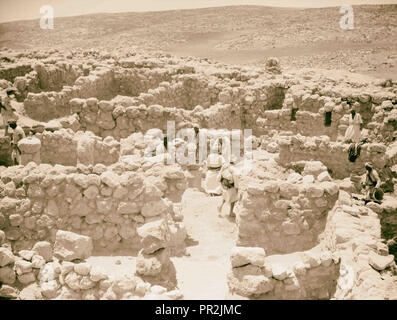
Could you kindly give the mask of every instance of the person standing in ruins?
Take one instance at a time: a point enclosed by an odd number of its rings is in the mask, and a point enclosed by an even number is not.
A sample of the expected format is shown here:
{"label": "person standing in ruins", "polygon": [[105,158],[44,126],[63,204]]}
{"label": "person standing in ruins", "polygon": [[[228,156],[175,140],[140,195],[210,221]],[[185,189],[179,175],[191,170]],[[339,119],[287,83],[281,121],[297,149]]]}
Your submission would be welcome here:
{"label": "person standing in ruins", "polygon": [[352,110],[351,109],[351,113],[349,116],[349,126],[346,131],[345,136],[345,141],[349,142],[350,141],[354,143],[359,143],[361,139],[361,129],[363,122],[361,116],[357,111],[358,107],[356,104]]}
{"label": "person standing in ruins", "polygon": [[218,195],[222,195],[222,187],[218,179],[218,175],[221,169],[224,162],[224,159],[221,154],[211,153],[208,157],[204,164],[205,164],[204,168],[205,176],[202,182],[202,187],[206,193],[212,196]]}
{"label": "person standing in ruins", "polygon": [[5,136],[9,135],[8,134],[8,130],[9,122],[12,121],[16,121],[17,117],[15,113],[15,109],[12,107],[11,103],[12,99],[15,95],[15,90],[12,88],[10,88],[5,91],[5,93],[2,93],[1,98],[0,104],[1,114],[3,120],[3,124],[5,128]]}
{"label": "person standing in ruins", "polygon": [[233,211],[236,203],[238,199],[238,195],[237,182],[236,175],[234,169],[234,165],[237,161],[235,156],[231,156],[230,163],[225,163],[222,167],[220,172],[218,176],[218,180],[220,181],[223,191],[222,196],[222,200],[221,204],[217,208],[219,217],[223,217],[222,216],[221,212],[224,204],[227,203],[229,204],[229,216],[234,217],[235,215]]}
{"label": "person standing in ruins", "polygon": [[11,144],[12,150],[12,160],[14,165],[16,165],[20,164],[21,160],[21,152],[18,146],[18,142],[24,138],[25,138],[25,134],[21,126],[17,125],[17,121],[9,121],[9,127],[14,130],[13,131]]}

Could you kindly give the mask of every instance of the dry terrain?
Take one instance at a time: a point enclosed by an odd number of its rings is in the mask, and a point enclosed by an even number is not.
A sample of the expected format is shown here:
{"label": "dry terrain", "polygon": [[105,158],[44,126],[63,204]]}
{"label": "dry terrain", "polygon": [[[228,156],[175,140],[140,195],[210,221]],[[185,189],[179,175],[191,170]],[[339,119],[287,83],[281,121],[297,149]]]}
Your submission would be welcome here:
{"label": "dry terrain", "polygon": [[55,18],[55,30],[41,30],[37,20],[14,22],[0,24],[0,46],[18,49],[58,48],[69,50],[78,47],[121,51],[125,49],[138,48],[164,51],[183,56],[196,56],[236,64],[262,64],[266,58],[273,56],[280,58],[282,68],[305,67],[332,69],[341,69],[383,77],[395,77],[397,58],[397,5],[378,5],[374,6],[354,6],[354,30],[342,30],[338,24],[342,16],[338,7],[314,9],[282,8],[255,6],[238,6],[215,8],[138,13],[99,14],[62,18]]}

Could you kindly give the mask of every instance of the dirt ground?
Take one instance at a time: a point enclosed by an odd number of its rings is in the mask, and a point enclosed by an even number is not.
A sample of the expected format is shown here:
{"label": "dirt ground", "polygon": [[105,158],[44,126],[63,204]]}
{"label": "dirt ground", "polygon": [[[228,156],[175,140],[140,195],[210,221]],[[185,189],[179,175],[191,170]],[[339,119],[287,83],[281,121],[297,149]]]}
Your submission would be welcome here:
{"label": "dirt ground", "polygon": [[226,276],[230,266],[229,257],[230,252],[234,245],[237,235],[237,228],[233,220],[235,220],[227,217],[229,208],[225,205],[223,209],[224,218],[218,217],[217,211],[217,207],[220,203],[222,197],[211,197],[201,192],[189,188],[185,193],[182,200],[182,212],[184,216],[184,222],[189,236],[191,245],[186,249],[190,257],[175,257],[173,260],[176,269],[179,288],[184,294],[184,298],[197,300],[206,299],[216,300],[217,299],[225,299],[227,291],[227,285]]}
{"label": "dirt ground", "polygon": [[337,7],[305,9],[299,8],[283,8],[259,6],[240,6],[138,13],[96,14],[54,19],[54,30],[41,30],[37,20],[4,23],[0,25],[0,47],[34,50],[56,48],[66,53],[79,47],[86,49],[99,49],[115,52],[140,49],[159,51],[182,56],[192,56],[211,59],[226,63],[263,65],[267,57],[279,57],[283,69],[310,67],[311,68],[340,69],[379,77],[396,79],[397,72],[397,4],[393,5],[367,5],[353,6],[354,24],[352,30],[344,30],[339,25],[342,15]]}
{"label": "dirt ground", "polygon": [[[183,294],[185,299],[198,300],[207,299],[214,300],[225,299],[227,294],[227,285],[226,276],[230,266],[229,257],[231,249],[234,247],[237,235],[237,228],[233,218],[226,218],[229,208],[225,205],[223,211],[224,217],[218,217],[217,207],[220,203],[221,197],[211,197],[195,189],[187,189],[182,200],[182,213],[184,217],[184,223],[188,233],[186,255],[171,258],[175,266],[179,289]],[[86,260],[92,264],[100,267],[108,274],[116,278],[126,275],[134,275],[136,268],[136,257],[130,256],[114,255],[116,256],[93,256]]]}

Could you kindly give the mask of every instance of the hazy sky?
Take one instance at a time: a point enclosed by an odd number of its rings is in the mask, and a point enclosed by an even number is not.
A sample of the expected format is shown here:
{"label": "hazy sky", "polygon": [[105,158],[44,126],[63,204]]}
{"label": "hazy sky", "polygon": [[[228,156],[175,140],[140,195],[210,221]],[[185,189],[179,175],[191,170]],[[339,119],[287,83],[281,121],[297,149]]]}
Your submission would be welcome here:
{"label": "hazy sky", "polygon": [[53,5],[55,17],[78,15],[101,12],[112,12],[145,11],[152,11],[197,8],[232,5],[258,5],[281,6],[308,7],[317,7],[332,6],[344,4],[373,4],[392,3],[397,4],[397,0],[0,0],[0,22],[30,19],[38,19],[40,16],[40,7],[44,5]]}

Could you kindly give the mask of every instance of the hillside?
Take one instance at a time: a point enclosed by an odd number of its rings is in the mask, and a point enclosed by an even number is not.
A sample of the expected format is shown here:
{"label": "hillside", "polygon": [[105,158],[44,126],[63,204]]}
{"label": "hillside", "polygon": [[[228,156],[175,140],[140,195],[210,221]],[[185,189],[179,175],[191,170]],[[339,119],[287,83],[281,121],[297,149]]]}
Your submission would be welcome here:
{"label": "hillside", "polygon": [[341,15],[338,7],[313,9],[281,8],[254,6],[233,6],[229,7],[140,13],[99,14],[62,18],[55,18],[55,30],[41,30],[38,21],[19,21],[0,24],[0,47],[21,49],[58,48],[69,50],[77,47],[116,50],[137,48],[166,51],[178,55],[191,55],[234,63],[260,64],[266,57],[273,56],[279,57],[284,67],[313,67],[351,70],[360,72],[391,76],[396,73],[397,37],[397,5],[380,5],[376,6],[354,6],[355,24],[354,30],[342,30],[339,25]]}

